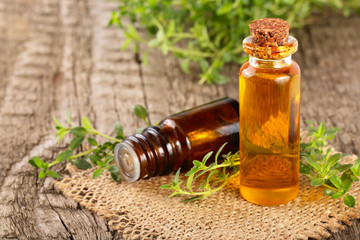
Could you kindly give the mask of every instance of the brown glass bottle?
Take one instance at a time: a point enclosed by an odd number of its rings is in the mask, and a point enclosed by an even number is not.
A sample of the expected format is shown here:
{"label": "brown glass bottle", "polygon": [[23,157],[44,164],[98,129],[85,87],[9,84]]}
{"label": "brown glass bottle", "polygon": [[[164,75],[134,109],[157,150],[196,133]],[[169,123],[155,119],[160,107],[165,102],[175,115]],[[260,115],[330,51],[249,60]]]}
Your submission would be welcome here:
{"label": "brown glass bottle", "polygon": [[[230,151],[235,152],[238,150],[239,142],[239,133],[238,102],[230,98],[223,98],[173,115],[164,119],[156,126],[152,126],[145,129],[142,133],[127,137],[124,141],[115,147],[114,156],[122,177],[127,181],[132,182],[139,179],[168,174],[176,170],[181,167],[183,171],[193,166],[192,161],[196,159],[201,160],[205,154],[219,148],[226,142],[228,143],[221,153],[226,153]],[[209,162],[214,159],[209,159]]]}

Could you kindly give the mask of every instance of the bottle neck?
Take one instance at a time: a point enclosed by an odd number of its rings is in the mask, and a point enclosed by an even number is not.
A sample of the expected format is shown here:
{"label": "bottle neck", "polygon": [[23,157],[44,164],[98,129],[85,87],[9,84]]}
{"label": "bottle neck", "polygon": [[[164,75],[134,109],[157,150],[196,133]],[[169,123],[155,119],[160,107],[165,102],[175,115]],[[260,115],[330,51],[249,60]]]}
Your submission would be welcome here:
{"label": "bottle neck", "polygon": [[270,68],[279,69],[290,66],[292,62],[291,57],[291,55],[287,57],[280,59],[260,59],[249,55],[249,65],[255,68],[263,68],[267,69]]}
{"label": "bottle neck", "polygon": [[173,131],[167,131],[158,127],[150,127],[145,129],[142,133],[127,137],[124,141],[116,146],[114,150],[114,154],[115,160],[119,168],[119,172],[124,179],[129,182],[133,182],[143,178],[149,178],[154,176],[168,174],[173,171],[174,168],[180,167],[182,163],[178,162],[179,160],[173,158],[181,155],[181,145],[177,139],[177,134]]}

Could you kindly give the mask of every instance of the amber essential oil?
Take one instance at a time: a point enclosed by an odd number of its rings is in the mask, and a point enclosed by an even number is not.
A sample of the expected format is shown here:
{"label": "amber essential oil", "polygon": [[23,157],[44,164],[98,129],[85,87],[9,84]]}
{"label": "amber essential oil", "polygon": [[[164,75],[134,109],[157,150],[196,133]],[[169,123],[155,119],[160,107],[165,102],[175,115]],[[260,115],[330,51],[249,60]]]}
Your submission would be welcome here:
{"label": "amber essential oil", "polygon": [[298,195],[299,187],[299,182],[300,120],[300,69],[297,63],[291,59],[291,54],[297,50],[297,40],[291,36],[284,46],[266,47],[256,46],[249,36],[244,42],[244,51],[249,54],[249,61],[242,65],[239,79],[240,97],[239,101],[240,135],[240,187],[241,195],[248,201],[262,205],[272,205],[285,203],[293,199]]}

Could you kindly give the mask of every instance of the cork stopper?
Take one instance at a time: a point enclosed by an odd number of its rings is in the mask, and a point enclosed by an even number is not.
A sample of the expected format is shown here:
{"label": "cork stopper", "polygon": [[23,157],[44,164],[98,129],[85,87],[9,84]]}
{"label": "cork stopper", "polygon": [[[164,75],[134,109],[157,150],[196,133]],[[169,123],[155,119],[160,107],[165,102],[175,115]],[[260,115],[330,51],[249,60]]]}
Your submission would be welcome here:
{"label": "cork stopper", "polygon": [[252,41],[255,46],[266,47],[276,47],[285,45],[288,41],[289,31],[289,23],[284,20],[277,18],[264,18],[253,21],[249,25]]}

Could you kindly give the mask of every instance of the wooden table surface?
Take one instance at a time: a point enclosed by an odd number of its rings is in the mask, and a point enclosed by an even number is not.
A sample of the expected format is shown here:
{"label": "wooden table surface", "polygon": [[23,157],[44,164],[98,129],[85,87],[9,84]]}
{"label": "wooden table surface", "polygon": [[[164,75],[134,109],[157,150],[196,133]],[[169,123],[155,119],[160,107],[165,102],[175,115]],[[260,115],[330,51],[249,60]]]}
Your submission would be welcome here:
{"label": "wooden table surface", "polygon": [[[113,124],[117,119],[121,122],[127,134],[131,134],[140,124],[132,113],[132,105],[141,103],[149,109],[150,119],[153,123],[169,114],[225,96],[238,98],[238,65],[229,66],[224,70],[230,78],[229,84],[222,86],[198,86],[196,75],[190,76],[182,73],[177,60],[171,57],[164,57],[157,52],[151,53],[147,67],[138,61],[131,50],[121,51],[120,47],[124,37],[120,29],[106,27],[111,11],[117,8],[117,3],[100,0],[0,0],[0,165],[0,239],[106,239],[121,238],[121,234],[114,232],[96,215],[59,193],[53,186],[51,178],[37,179],[37,171],[26,163],[30,157],[37,155],[50,162],[61,151],[66,148],[65,144],[57,145],[52,119],[54,115],[64,123],[67,107],[71,107],[73,120],[79,123],[82,116],[88,116],[98,130],[111,133]],[[338,126],[343,130],[335,140],[334,146],[343,152],[359,154],[360,142],[360,16],[347,18],[332,16],[318,19],[314,24],[294,32],[300,43],[299,50],[295,57],[302,69],[302,118],[317,122],[325,121],[327,126]],[[331,239],[360,238],[360,225],[358,220],[338,233],[333,233]],[[56,170],[64,171],[64,164]],[[140,59],[143,52],[140,47]]]}

